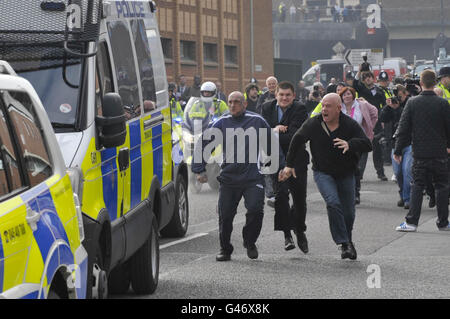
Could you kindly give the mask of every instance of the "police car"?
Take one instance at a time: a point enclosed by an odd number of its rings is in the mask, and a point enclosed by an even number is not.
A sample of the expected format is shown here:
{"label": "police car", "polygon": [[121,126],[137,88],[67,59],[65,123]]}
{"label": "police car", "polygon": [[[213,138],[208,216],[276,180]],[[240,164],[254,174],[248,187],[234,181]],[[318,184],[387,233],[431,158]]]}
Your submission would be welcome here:
{"label": "police car", "polygon": [[187,168],[181,156],[174,162],[171,155],[180,151],[172,140],[172,119],[169,105],[165,66],[155,12],[155,5],[152,1],[50,0],[1,0],[0,5],[2,16],[0,23],[0,58],[8,60],[17,72],[32,83],[43,103],[55,132],[66,164],[73,171],[74,189],[80,199],[85,231],[84,245],[89,255],[87,298],[106,298],[109,293],[126,293],[131,286],[136,293],[143,294],[153,293],[157,287],[159,275],[159,236],[182,237],[187,233],[189,213],[187,185]]}
{"label": "police car", "polygon": [[81,212],[77,196],[73,193],[70,177],[65,168],[65,164],[54,133],[45,111],[35,91],[29,82],[17,76],[9,64],[0,60],[0,227],[0,298],[22,298],[31,299],[54,298],[86,298],[87,253],[81,243],[84,236]]}

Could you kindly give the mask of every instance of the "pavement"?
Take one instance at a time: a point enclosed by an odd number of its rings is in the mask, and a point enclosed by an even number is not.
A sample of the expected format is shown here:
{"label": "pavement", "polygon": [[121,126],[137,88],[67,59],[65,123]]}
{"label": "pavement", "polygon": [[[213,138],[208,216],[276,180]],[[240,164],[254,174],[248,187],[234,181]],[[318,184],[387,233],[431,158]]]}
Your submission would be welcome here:
{"label": "pavement", "polygon": [[[357,208],[355,225],[353,234],[358,256],[357,261],[341,260],[338,248],[331,239],[325,205],[312,179],[311,170],[308,179],[308,194],[307,235],[311,252],[305,255],[297,248],[289,252],[283,250],[284,241],[282,233],[273,231],[273,209],[266,206],[264,225],[257,244],[260,254],[258,260],[249,260],[242,245],[241,230],[245,220],[245,208],[241,205],[235,220],[232,241],[235,251],[230,262],[216,262],[215,257],[218,251],[218,229],[216,212],[217,194],[210,190],[206,190],[199,194],[190,194],[191,227],[185,239],[162,239],[161,251],[160,280],[156,293],[150,296],[136,296],[131,293],[114,298],[173,299],[312,299],[346,298],[355,299],[450,298],[450,289],[447,282],[450,277],[450,232],[439,232],[435,224],[436,209],[429,209],[425,198],[418,233],[399,233],[394,230],[404,219],[407,210],[397,207],[398,194],[397,185],[392,182],[382,182],[377,179],[370,156],[362,186],[361,203]],[[386,167],[386,176],[392,177],[392,167]]]}

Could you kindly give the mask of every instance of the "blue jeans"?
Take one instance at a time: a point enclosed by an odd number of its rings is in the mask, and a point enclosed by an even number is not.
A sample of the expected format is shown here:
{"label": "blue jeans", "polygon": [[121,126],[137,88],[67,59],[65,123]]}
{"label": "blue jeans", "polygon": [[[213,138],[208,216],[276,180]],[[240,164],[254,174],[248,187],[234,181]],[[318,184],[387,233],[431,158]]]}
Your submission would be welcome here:
{"label": "blue jeans", "polygon": [[398,185],[400,189],[399,193],[401,198],[405,204],[410,202],[411,193],[412,173],[412,166],[413,162],[412,153],[412,146],[407,146],[402,151],[402,160],[400,164],[397,164],[393,158],[393,150],[392,153],[392,162],[393,170],[397,180]]}
{"label": "blue jeans", "polygon": [[344,243],[348,243],[352,241],[352,233],[355,217],[355,176],[352,175],[340,178],[336,178],[319,171],[314,171],[314,179],[320,192],[326,203],[331,234],[335,243],[339,245]]}

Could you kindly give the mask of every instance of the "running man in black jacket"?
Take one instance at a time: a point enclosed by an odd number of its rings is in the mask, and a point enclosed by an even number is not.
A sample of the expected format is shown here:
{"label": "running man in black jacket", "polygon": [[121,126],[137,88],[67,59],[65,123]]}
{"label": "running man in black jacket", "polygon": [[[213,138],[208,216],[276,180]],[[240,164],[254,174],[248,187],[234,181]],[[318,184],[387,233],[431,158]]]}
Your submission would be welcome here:
{"label": "running man in black jacket", "polygon": [[431,70],[425,70],[421,75],[422,92],[419,96],[409,99],[401,116],[396,135],[396,144],[393,158],[399,163],[402,159],[402,149],[408,145],[409,141],[412,141],[413,159],[413,183],[411,193],[410,209],[405,222],[396,228],[397,231],[410,232],[416,232],[420,218],[423,196],[423,191],[426,185],[427,174],[431,174],[434,183],[436,196],[436,203],[438,215],[437,226],[442,231],[450,231],[449,221],[448,194],[449,189],[448,182],[448,157],[447,150],[450,146],[450,107],[447,101],[437,96],[433,90],[436,83],[436,73]]}
{"label": "running man in black jacket", "polygon": [[341,245],[342,252],[341,259],[349,258],[355,261],[357,254],[352,239],[352,233],[355,216],[355,173],[359,160],[359,154],[372,151],[371,143],[359,124],[351,118],[341,113],[341,97],[334,92],[325,96],[322,102],[323,107],[321,116],[317,116],[306,121],[293,137],[286,160],[286,168],[280,172],[280,180],[285,180],[293,175],[296,179],[295,165],[298,156],[302,156],[305,142],[310,141],[314,178],[319,190],[327,205],[330,227],[333,239],[337,245]]}

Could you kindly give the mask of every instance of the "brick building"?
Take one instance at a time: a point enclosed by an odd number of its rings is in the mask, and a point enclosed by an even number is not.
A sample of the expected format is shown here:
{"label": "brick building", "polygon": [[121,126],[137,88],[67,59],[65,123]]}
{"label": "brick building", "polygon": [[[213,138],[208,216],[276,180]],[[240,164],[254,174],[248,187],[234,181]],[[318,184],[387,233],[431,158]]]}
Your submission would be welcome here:
{"label": "brick building", "polygon": [[254,57],[255,73],[251,73],[251,27],[250,0],[158,0],[157,4],[158,10],[158,18],[164,53],[166,58],[166,67],[169,82],[174,82],[180,74],[185,74],[188,80],[188,86],[192,84],[193,75],[199,74],[204,81],[219,81],[223,83],[223,92],[228,93],[234,90],[242,90],[253,75],[262,87],[267,77],[273,74],[272,10],[272,0],[254,0]]}

